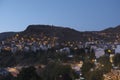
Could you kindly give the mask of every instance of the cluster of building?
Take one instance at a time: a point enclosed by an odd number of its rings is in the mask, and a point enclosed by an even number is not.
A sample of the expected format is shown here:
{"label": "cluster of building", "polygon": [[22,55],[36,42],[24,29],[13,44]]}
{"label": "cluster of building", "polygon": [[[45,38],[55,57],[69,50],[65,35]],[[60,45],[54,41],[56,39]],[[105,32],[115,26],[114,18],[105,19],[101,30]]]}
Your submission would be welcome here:
{"label": "cluster of building", "polygon": [[[96,58],[98,58],[103,55],[107,52],[108,53],[120,53],[120,44],[116,44],[99,42],[99,43],[95,41],[93,42],[86,42],[84,43],[76,41],[76,42],[74,41],[72,42],[68,41],[59,43],[61,42],[58,42],[58,38],[56,37],[41,36],[37,37],[35,35],[29,36],[25,37],[27,36],[21,36],[18,34],[15,35],[15,36],[11,38],[6,40],[7,41],[2,41],[0,45],[0,52],[4,51],[8,51],[14,53],[16,53],[18,51],[22,51],[27,52],[31,51],[36,52],[40,50],[42,50],[47,51],[48,49],[55,48],[55,51],[58,52],[66,52],[70,53],[70,49],[74,49],[75,50],[83,48],[85,51],[85,53],[89,53],[92,50],[94,50]],[[89,47],[89,51],[88,49]],[[108,51],[105,51],[106,50]]]}
{"label": "cluster of building", "polygon": [[11,38],[1,42],[0,47],[0,52],[3,51],[9,51],[13,53],[16,53],[18,51],[25,51],[26,52],[31,51],[35,52],[39,50],[48,50],[48,49],[53,47],[57,45],[57,41],[56,43],[57,37],[52,37],[42,36],[41,38],[27,37],[23,37],[18,35],[20,34],[16,34],[15,36]]}
{"label": "cluster of building", "polygon": [[[40,50],[44,51],[48,51],[50,49],[54,48],[54,51],[57,53],[62,53],[64,52],[70,54],[67,56],[72,57],[74,57],[71,54],[71,49],[75,51],[75,50],[79,50],[83,49],[86,54],[88,54],[92,52],[92,50],[95,54],[95,57],[98,58],[101,56],[105,55],[109,55],[110,57],[110,62],[112,63],[113,58],[114,54],[120,53],[120,44],[116,43],[104,43],[99,41],[99,43],[95,41],[90,42],[86,42],[72,41],[59,42],[58,37],[54,37],[42,36],[41,35],[36,37],[36,35],[26,36],[22,36],[18,34],[17,34],[14,36],[13,37],[1,42],[0,45],[0,52],[5,51],[13,53],[20,52],[18,51],[23,52],[31,52],[29,51],[33,52],[42,51]],[[120,76],[120,71],[112,71],[109,73],[104,75],[105,79],[105,80],[114,80],[116,78],[118,78],[118,80],[119,80]],[[3,75],[8,73],[6,72],[8,71],[12,73],[12,74],[16,76],[18,73],[18,71],[16,69],[12,68],[8,68],[7,71],[6,70],[1,69],[0,72],[0,76],[1,74]],[[75,71],[80,71],[81,66],[82,68],[83,62],[83,61],[78,62],[80,63],[71,64],[72,69],[77,70]],[[113,75],[115,76],[110,76]],[[112,78],[113,77],[114,77],[113,79]]]}

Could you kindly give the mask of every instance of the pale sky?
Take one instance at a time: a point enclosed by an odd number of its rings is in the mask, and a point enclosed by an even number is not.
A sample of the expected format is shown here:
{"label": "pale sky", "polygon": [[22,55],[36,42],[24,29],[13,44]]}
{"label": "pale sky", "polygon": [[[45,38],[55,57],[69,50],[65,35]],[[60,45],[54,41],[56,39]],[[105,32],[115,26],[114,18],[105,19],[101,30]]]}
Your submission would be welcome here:
{"label": "pale sky", "polygon": [[81,31],[89,31],[102,30],[109,27],[114,27],[118,25],[120,25],[120,0],[0,0],[0,32],[13,31],[23,31],[28,25],[35,24],[55,25],[58,26],[68,27]]}

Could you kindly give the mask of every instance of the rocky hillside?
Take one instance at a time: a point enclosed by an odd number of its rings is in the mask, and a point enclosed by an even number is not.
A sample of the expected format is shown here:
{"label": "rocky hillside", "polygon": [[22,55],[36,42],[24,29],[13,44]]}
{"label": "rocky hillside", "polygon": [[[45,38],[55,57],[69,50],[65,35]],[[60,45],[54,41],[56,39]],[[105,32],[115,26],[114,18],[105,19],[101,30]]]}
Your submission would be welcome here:
{"label": "rocky hillside", "polygon": [[[53,26],[47,25],[30,25],[26,28],[27,29],[21,32],[19,32],[19,35],[27,37],[28,36],[37,37],[35,38],[40,38],[41,36],[56,37],[57,37],[59,41],[83,41],[81,42],[89,41],[93,41],[100,40],[104,41],[109,42],[119,41],[120,43],[120,25],[116,27],[112,28],[104,29],[106,30],[98,31],[80,32],[70,28],[64,27]],[[17,33],[11,32],[7,32],[9,33],[1,33],[0,36],[0,40],[7,39],[5,38],[10,38],[12,36],[16,34]]]}
{"label": "rocky hillside", "polygon": [[29,35],[29,36],[33,34],[36,34],[36,36],[43,35],[51,37],[55,37],[59,38],[60,41],[78,41],[82,39],[82,32],[77,31],[73,29],[64,27],[60,27],[45,25],[31,25],[29,26],[28,26],[26,30],[21,33],[23,35]]}
{"label": "rocky hillside", "polygon": [[31,25],[27,27],[27,28],[23,33],[24,35],[39,34],[37,35],[42,34],[49,36],[53,36],[58,37],[60,41],[83,41],[81,42],[90,41],[96,41],[96,40],[108,42],[112,42],[119,41],[120,43],[119,37],[120,39],[120,26],[114,27],[115,28],[110,28],[100,31],[91,31],[87,32],[89,31],[81,32],[77,31],[73,29],[64,27],[59,27],[47,25]]}

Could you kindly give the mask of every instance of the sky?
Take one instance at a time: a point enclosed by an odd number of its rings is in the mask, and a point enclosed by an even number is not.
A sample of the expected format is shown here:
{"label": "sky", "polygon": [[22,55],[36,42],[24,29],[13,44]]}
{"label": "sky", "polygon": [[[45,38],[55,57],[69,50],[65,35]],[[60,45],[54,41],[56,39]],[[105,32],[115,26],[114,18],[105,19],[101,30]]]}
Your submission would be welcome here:
{"label": "sky", "polygon": [[120,0],[0,0],[0,32],[15,31],[15,32],[20,31],[22,31],[26,29],[28,25],[35,24],[33,25],[38,24],[53,25],[58,26],[69,27],[75,29],[79,31],[97,31],[105,29],[109,27],[114,27],[118,25],[120,25]]}

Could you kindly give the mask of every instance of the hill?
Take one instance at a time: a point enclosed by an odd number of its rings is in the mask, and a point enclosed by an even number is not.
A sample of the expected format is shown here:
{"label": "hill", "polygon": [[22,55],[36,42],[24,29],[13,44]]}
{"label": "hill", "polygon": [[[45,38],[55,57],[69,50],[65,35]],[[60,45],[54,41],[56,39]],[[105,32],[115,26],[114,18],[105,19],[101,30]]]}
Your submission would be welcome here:
{"label": "hill", "polygon": [[55,37],[59,38],[60,41],[77,41],[81,40],[82,32],[77,31],[73,29],[64,27],[57,27],[59,26],[55,27],[57,26],[43,25],[32,25],[28,26],[26,30],[21,33],[22,35],[26,35],[30,36],[32,34],[36,34],[36,36],[43,35],[51,37]]}
{"label": "hill", "polygon": [[[96,40],[108,42],[113,42],[117,41],[120,42],[119,37],[120,39],[120,25],[116,27],[112,28],[108,28],[104,30],[100,31],[91,31],[87,32],[89,31],[81,32],[70,28],[64,27],[62,27],[50,25],[30,25],[23,31],[18,33],[21,37],[23,37],[23,36],[27,38],[31,36],[32,37],[37,38],[41,38],[39,39],[44,38],[40,36],[56,37],[58,40],[59,41],[79,41],[83,42],[90,41],[96,41]],[[0,36],[0,40],[6,40],[4,39],[9,38],[14,35],[17,34],[17,33],[13,32],[7,32],[5,33],[1,33]]]}
{"label": "hill", "polygon": [[109,32],[114,33],[119,33],[120,31],[120,25],[119,25],[115,27],[111,27],[101,31],[104,31],[102,32],[111,33]]}
{"label": "hill", "polygon": [[[23,46],[22,48],[26,51],[18,52],[14,55],[10,54],[9,50],[7,53],[6,51],[1,53],[0,56],[0,65],[5,66],[5,67],[7,66],[24,65],[30,64],[28,65],[42,63],[47,63],[48,59],[50,58],[55,59],[59,57],[59,56],[59,55],[55,55],[57,54],[53,51],[60,47],[63,47],[61,46],[54,48],[50,48],[52,49],[48,51],[48,54],[42,54],[41,56],[41,53],[46,53],[46,51],[41,51],[37,53],[39,54],[34,55],[34,52],[28,52],[25,50],[29,49],[25,47],[30,46],[30,48],[34,48],[33,45],[38,46],[40,46],[40,44],[51,44],[51,46],[54,46],[54,43],[59,42],[71,41],[75,41],[71,44],[75,44],[75,48],[76,46],[76,41],[79,41],[83,42],[90,41],[107,42],[113,42],[117,41],[120,42],[120,31],[120,26],[118,26],[114,28],[110,28],[100,31],[98,31],[80,32],[70,28],[54,26],[46,25],[29,25],[24,31],[16,33],[12,32],[5,33],[1,33],[0,35],[1,41],[2,39],[6,39],[5,43],[6,42],[7,44],[5,44],[5,46],[6,48],[6,45],[9,46],[13,45],[13,49],[15,44],[19,44]],[[24,55],[21,55],[21,53],[24,53]],[[6,53],[7,54],[2,54],[2,53]],[[62,57],[60,56],[61,58],[65,58],[63,57]],[[64,46],[66,46],[65,44]],[[56,39],[58,40],[55,40]],[[16,50],[16,47],[15,48]]]}
{"label": "hill", "polygon": [[0,33],[0,41],[5,40],[7,38],[9,38],[16,34],[16,32],[3,32],[5,33]]}

